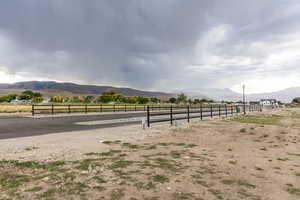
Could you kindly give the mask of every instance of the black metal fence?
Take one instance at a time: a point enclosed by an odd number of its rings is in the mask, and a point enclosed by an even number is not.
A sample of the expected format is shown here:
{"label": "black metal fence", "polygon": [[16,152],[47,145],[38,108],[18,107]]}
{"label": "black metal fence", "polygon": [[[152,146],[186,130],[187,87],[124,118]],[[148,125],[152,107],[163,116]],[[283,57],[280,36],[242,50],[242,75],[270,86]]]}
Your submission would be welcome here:
{"label": "black metal fence", "polygon": [[37,114],[52,114],[52,115],[60,113],[78,113],[99,112],[127,112],[142,111],[146,111],[148,106],[144,105],[117,105],[119,104],[113,105],[63,105],[56,105],[52,104],[54,105],[32,105],[32,114],[33,116]]}
{"label": "black metal fence", "polygon": [[199,106],[170,106],[161,108],[159,109],[163,111],[159,111],[154,107],[150,108],[148,105],[147,110],[147,126],[150,127],[150,124],[154,123],[165,122],[169,122],[172,124],[177,120],[185,120],[189,121],[194,118],[199,118],[203,121],[203,118],[218,116],[226,116],[232,115],[243,112],[244,113],[248,112],[261,111],[261,105],[245,105],[247,106],[241,105],[201,105]]}

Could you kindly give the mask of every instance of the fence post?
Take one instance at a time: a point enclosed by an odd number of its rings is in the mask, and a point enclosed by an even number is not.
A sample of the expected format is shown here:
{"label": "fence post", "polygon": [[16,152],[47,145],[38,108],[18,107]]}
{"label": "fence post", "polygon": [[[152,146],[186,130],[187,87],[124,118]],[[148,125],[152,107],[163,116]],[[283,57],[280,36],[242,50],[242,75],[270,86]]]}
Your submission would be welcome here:
{"label": "fence post", "polygon": [[221,105],[219,105],[219,117],[221,117]]}
{"label": "fence post", "polygon": [[52,103],[51,112],[52,116],[54,113],[54,105]]}
{"label": "fence post", "polygon": [[226,118],[228,114],[227,108],[227,104],[225,104],[225,108]]}
{"label": "fence post", "polygon": [[150,127],[150,109],[148,104],[147,109],[147,126]]}
{"label": "fence post", "polygon": [[35,108],[34,109],[34,104],[32,104],[32,116],[36,115],[35,114],[34,110]]}
{"label": "fence post", "polygon": [[213,106],[212,105],[210,106],[211,118],[213,118]]}
{"label": "fence post", "polygon": [[68,105],[68,113],[71,113],[70,105]]}
{"label": "fence post", "polygon": [[115,112],[115,103],[113,106],[113,112]]}
{"label": "fence post", "polygon": [[87,113],[87,103],[85,106],[85,113]]}
{"label": "fence post", "polygon": [[137,110],[137,108],[135,104],[135,113]]}
{"label": "fence post", "polygon": [[126,107],[126,103],[125,106],[125,113],[127,111]]}
{"label": "fence post", "polygon": [[200,117],[202,121],[203,119],[203,111],[202,113],[203,109],[201,104],[200,106]]}
{"label": "fence post", "polygon": [[231,106],[231,115],[233,115],[233,106]]}
{"label": "fence post", "polygon": [[103,112],[103,107],[101,103],[100,108],[100,112]]}
{"label": "fence post", "polygon": [[170,122],[172,126],[173,124],[173,107],[171,105],[170,110]]}
{"label": "fence post", "polygon": [[190,121],[190,106],[188,104],[187,108],[187,112],[188,124]]}

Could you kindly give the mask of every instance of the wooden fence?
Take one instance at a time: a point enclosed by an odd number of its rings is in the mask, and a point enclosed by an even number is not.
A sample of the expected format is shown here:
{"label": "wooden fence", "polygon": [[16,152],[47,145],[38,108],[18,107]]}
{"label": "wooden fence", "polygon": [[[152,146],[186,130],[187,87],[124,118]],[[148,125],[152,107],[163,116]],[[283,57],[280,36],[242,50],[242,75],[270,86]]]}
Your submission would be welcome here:
{"label": "wooden fence", "polygon": [[197,106],[193,106],[187,105],[189,106],[172,106],[159,108],[164,111],[160,111],[155,107],[147,107],[147,126],[150,127],[150,124],[154,123],[165,122],[169,122],[172,124],[177,120],[185,120],[189,121],[194,118],[200,118],[201,120],[206,117],[222,116],[226,116],[233,115],[239,113],[244,113],[248,112],[261,111],[262,107],[259,105],[207,105],[203,106],[201,105]]}

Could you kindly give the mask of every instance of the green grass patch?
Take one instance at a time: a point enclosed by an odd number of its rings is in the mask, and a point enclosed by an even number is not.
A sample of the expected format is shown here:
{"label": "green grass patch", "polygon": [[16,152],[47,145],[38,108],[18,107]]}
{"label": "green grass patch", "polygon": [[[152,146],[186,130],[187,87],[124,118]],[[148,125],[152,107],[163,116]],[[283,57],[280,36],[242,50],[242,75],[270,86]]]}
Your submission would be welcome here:
{"label": "green grass patch", "polygon": [[168,182],[169,182],[169,178],[165,177],[167,176],[161,175],[154,175],[156,176],[152,176],[152,180],[155,182],[163,183]]}
{"label": "green grass patch", "polygon": [[291,193],[289,194],[300,196],[300,190],[297,188],[292,184],[287,184],[287,192]]}
{"label": "green grass patch", "polygon": [[234,121],[242,123],[252,123],[256,124],[271,125],[275,125],[279,123],[281,118],[282,117],[271,115],[273,116],[268,116],[260,115],[262,116],[251,115],[247,115],[245,116],[240,116],[233,118],[233,122]]}

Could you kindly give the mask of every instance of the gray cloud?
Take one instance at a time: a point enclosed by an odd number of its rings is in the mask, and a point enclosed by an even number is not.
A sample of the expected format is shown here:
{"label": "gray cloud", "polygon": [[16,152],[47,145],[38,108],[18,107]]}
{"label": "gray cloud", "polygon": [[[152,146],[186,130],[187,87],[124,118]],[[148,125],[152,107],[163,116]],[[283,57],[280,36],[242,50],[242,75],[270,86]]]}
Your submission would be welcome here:
{"label": "gray cloud", "polygon": [[[279,55],[283,50],[296,51],[298,46],[289,44],[290,34],[300,34],[300,3],[296,0],[254,0],[250,1],[232,0],[225,1],[211,0],[191,0],[187,1],[179,0],[128,0],[124,1],[112,0],[63,0],[25,0],[10,0],[1,2],[0,13],[0,66],[13,73],[27,72],[50,79],[101,84],[123,85],[137,88],[170,90],[194,87],[230,87],[244,79],[251,78],[264,74],[273,75],[294,70],[300,71],[296,66],[300,61],[288,62],[284,59],[277,63],[269,59],[270,55]],[[297,55],[290,58],[295,59]]]}

